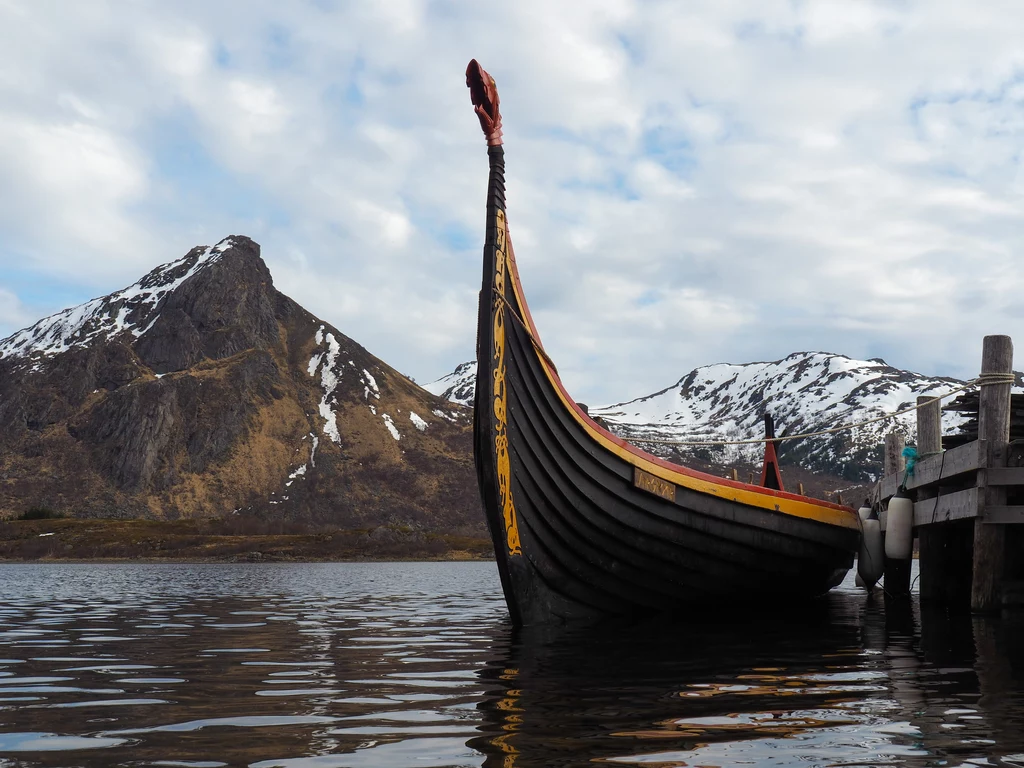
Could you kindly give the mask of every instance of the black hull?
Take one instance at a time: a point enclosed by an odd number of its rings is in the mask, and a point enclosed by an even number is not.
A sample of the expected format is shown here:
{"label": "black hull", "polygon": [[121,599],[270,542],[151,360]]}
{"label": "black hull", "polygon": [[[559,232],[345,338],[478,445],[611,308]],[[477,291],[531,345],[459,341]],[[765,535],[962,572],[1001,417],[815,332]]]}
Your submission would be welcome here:
{"label": "black hull", "polygon": [[593,619],[601,616],[678,611],[703,603],[731,608],[736,602],[789,602],[821,595],[837,584],[852,564],[860,536],[854,510],[706,475],[671,465],[623,443],[589,419],[568,397],[538,340],[521,292],[504,214],[503,153],[500,147],[490,147],[491,173],[488,200],[488,227],[479,313],[475,426],[475,456],[483,501],[510,614],[515,625]]}

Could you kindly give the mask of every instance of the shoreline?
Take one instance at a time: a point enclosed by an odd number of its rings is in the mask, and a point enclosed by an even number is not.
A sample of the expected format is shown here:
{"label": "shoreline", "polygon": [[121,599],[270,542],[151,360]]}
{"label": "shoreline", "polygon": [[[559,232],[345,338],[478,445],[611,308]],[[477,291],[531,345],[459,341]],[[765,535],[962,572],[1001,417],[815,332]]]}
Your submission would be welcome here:
{"label": "shoreline", "polygon": [[257,560],[209,558],[166,558],[150,557],[128,558],[55,558],[51,557],[31,559],[0,558],[0,566],[11,565],[45,564],[118,565],[132,564],[155,565],[165,564],[170,565],[208,564],[227,565],[326,564],[389,563],[445,563],[468,562],[494,562],[494,556],[474,556],[468,557],[410,558],[364,558],[326,559],[296,558],[284,559],[266,558]]}
{"label": "shoreline", "polygon": [[64,563],[216,563],[335,562],[445,562],[494,560],[491,538],[478,535],[430,532],[404,525],[384,525],[371,528],[345,529],[325,526],[314,530],[302,522],[238,520],[211,518],[170,521],[91,518],[52,518],[48,519],[0,521],[0,563],[22,564],[43,562]]}

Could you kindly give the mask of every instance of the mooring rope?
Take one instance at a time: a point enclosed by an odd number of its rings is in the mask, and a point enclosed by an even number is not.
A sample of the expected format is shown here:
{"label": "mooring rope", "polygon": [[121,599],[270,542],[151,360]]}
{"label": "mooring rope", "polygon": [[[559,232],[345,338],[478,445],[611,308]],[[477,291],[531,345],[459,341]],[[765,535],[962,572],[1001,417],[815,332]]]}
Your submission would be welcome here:
{"label": "mooring rope", "polygon": [[999,372],[995,373],[981,373],[978,378],[974,380],[981,386],[989,386],[1003,384],[1008,384],[1012,385],[1016,383],[1016,374],[1011,372]]}

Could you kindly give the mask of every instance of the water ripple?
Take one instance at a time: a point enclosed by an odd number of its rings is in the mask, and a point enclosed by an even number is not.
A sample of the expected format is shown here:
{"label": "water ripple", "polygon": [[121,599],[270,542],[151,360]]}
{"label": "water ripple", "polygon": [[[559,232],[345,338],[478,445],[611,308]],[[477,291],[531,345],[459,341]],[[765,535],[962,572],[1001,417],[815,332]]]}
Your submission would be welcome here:
{"label": "water ripple", "polygon": [[493,563],[401,564],[185,566],[2,565],[6,599],[0,617],[0,765],[38,768],[122,766],[305,768],[370,768],[422,766],[552,767],[592,764],[681,766],[750,764],[780,766],[853,765],[1024,765],[1024,622],[1007,619],[995,623],[890,611],[847,586],[814,610],[775,620],[747,620],[727,613],[678,623],[653,622],[516,633],[509,628]]}

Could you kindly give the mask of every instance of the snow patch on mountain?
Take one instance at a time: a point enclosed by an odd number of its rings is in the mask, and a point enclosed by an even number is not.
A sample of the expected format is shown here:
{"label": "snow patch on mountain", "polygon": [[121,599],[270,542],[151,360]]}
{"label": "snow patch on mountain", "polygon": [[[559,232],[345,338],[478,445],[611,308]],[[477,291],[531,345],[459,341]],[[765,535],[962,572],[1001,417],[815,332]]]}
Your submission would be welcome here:
{"label": "snow patch on mountain", "polygon": [[326,352],[318,354],[311,358],[308,369],[314,377],[319,366],[321,385],[324,394],[318,406],[318,412],[324,420],[323,432],[336,444],[340,444],[340,435],[337,425],[337,418],[332,406],[337,404],[335,390],[341,378],[341,370],[335,365],[341,350],[339,344],[332,333],[324,333],[324,326],[321,325],[314,338],[318,346],[326,341],[328,347]]}
{"label": "snow patch on mountain", "polygon": [[291,486],[296,479],[305,475],[307,470],[307,465],[302,465],[288,475],[288,480],[285,484],[285,488]]}
{"label": "snow patch on mountain", "polygon": [[392,418],[389,414],[382,414],[382,418],[391,436],[397,441],[401,440],[401,435],[397,429]]}
{"label": "snow patch on mountain", "polygon": [[444,399],[463,405],[472,405],[475,391],[476,361],[468,361],[458,365],[453,372],[425,385],[424,389]]}
{"label": "snow patch on mountain", "polygon": [[370,374],[368,370],[364,369],[362,371],[363,376],[361,380],[364,384],[364,399],[369,399],[371,393],[378,401],[380,398],[380,393],[375,378]]}
{"label": "snow patch on mountain", "polygon": [[129,332],[135,337],[143,336],[153,325],[159,316],[161,301],[183,283],[207,267],[219,260],[223,253],[235,244],[229,236],[214,246],[192,252],[181,259],[156,268],[133,285],[104,297],[97,298],[42,319],[33,325],[17,332],[0,342],[0,358],[29,358],[50,357],[66,351],[71,348],[109,339],[122,333]]}
{"label": "snow patch on mountain", "polygon": [[[319,353],[313,355],[310,360],[307,367],[307,372],[310,377],[314,376],[322,360],[323,355]],[[318,343],[322,343],[322,337],[318,337],[321,339],[316,342]]]}

